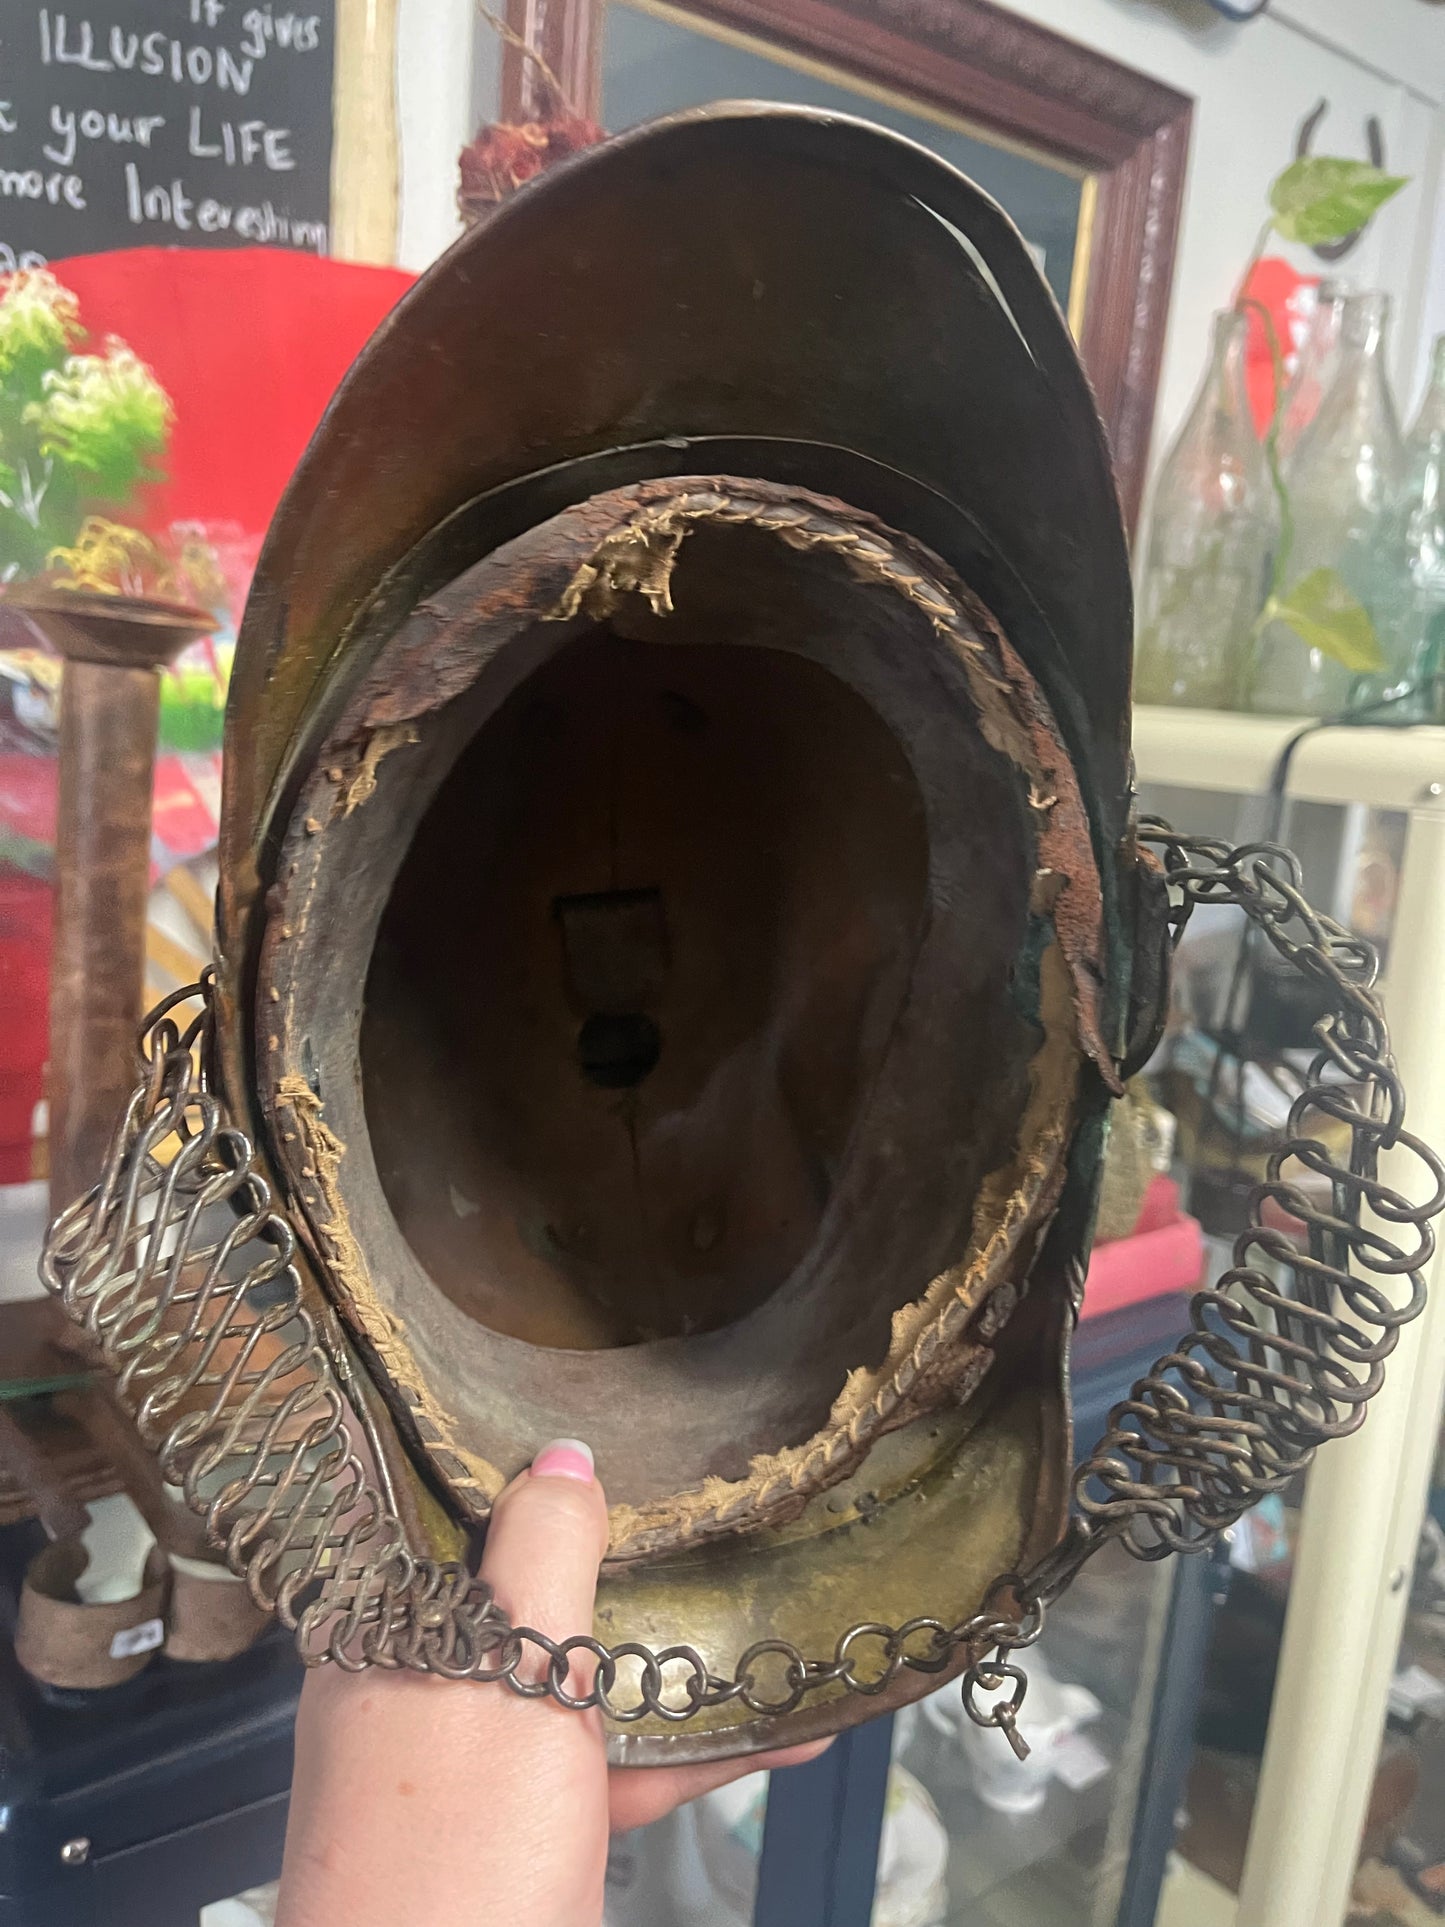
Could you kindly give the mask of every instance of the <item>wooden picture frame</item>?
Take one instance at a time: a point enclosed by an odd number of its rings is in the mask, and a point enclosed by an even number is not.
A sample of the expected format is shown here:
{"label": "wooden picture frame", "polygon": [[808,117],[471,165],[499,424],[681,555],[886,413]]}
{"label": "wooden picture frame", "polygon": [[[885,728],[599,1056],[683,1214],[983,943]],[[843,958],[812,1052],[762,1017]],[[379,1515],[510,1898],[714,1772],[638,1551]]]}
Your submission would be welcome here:
{"label": "wooden picture frame", "polygon": [[[1124,512],[1131,531],[1137,521],[1147,465],[1184,187],[1193,101],[1159,81],[983,0],[671,0],[675,10],[849,75],[962,119],[988,135],[1084,170],[1090,204],[1088,258],[1077,332],[1109,436]],[[509,0],[508,22],[540,50],[580,111],[596,116],[605,0]],[[531,65],[509,49],[503,63],[503,117],[527,118],[539,108]]]}

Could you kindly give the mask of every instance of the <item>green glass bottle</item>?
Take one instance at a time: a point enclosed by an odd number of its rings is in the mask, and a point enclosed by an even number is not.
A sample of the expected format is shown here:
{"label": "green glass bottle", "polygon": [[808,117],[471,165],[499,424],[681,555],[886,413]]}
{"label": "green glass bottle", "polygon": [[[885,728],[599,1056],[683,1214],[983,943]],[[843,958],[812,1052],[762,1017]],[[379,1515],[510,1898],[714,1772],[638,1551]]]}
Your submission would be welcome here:
{"label": "green glass bottle", "polygon": [[1382,674],[1364,681],[1356,690],[1356,700],[1392,699],[1402,713],[1423,720],[1440,719],[1445,689],[1445,335],[1434,343],[1430,377],[1417,417],[1405,441],[1403,479],[1389,509],[1379,552],[1379,581],[1373,601],[1387,666]]}

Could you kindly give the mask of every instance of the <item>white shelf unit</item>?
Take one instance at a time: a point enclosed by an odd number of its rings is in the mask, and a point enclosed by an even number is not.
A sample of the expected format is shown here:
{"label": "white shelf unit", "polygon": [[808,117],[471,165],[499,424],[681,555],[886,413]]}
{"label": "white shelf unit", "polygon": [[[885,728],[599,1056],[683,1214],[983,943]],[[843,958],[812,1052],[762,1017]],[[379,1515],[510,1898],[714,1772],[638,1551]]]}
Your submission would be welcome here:
{"label": "white shelf unit", "polygon": [[[1235,1927],[1336,1927],[1345,1919],[1428,1492],[1445,1378],[1445,1267],[1438,1254],[1429,1269],[1430,1296],[1424,1316],[1405,1328],[1361,1431],[1322,1449],[1309,1475],[1276,1685]],[[1287,794],[1294,800],[1397,809],[1408,817],[1386,997],[1394,1051],[1408,1097],[1408,1128],[1429,1144],[1445,1149],[1445,728],[1340,727],[1317,732],[1300,744],[1291,762]],[[1264,792],[1281,750],[1305,720],[1142,707],[1134,715],[1135,766],[1143,783],[1245,795]],[[1418,1199],[1426,1195],[1415,1162],[1400,1152],[1385,1167],[1386,1180]]]}

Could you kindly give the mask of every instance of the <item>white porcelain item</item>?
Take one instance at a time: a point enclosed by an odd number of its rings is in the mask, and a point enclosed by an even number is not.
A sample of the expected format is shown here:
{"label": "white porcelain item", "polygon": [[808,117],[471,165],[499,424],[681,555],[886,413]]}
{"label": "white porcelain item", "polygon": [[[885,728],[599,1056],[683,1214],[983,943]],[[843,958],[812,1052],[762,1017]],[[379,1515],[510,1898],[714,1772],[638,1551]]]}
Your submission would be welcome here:
{"label": "white porcelain item", "polygon": [[[889,1772],[872,1927],[936,1927],[946,1913],[947,1832],[929,1795],[916,1777],[896,1764]],[[705,1915],[709,1927],[746,1927],[752,1916],[767,1795],[767,1776],[759,1772],[705,1796],[696,1803],[697,1847],[713,1900]]]}

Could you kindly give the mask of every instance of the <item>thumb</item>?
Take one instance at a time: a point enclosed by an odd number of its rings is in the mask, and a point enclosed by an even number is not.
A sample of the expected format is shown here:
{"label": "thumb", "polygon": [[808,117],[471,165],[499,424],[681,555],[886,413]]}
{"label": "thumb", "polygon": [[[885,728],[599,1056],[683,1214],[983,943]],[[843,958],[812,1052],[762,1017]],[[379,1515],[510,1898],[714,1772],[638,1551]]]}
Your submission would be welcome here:
{"label": "thumb", "polygon": [[[558,1440],[541,1449],[530,1467],[504,1489],[495,1502],[479,1572],[514,1625],[532,1627],[557,1641],[591,1632],[598,1570],[607,1545],[608,1525],[605,1496],[594,1474],[591,1450],[579,1440]],[[577,1691],[576,1671],[570,1689]]]}
{"label": "thumb", "polygon": [[[517,1697],[503,1685],[466,1689],[417,1674],[368,1671],[353,1675],[328,1666],[309,1675],[303,1693],[279,1921],[297,1927],[347,1920],[383,1920],[404,1927],[433,1927],[465,1919],[483,1927],[575,1927],[601,1918],[607,1832],[605,1745],[600,1718]],[[497,1499],[480,1570],[514,1624],[531,1626],[555,1641],[590,1632],[597,1575],[607,1538],[606,1504],[586,1446],[560,1440],[546,1449]],[[581,1654],[568,1675],[574,1694],[591,1686],[594,1668]],[[530,1647],[520,1669],[525,1679],[546,1678],[547,1656]],[[476,1887],[479,1867],[487,1876],[480,1899]]]}

